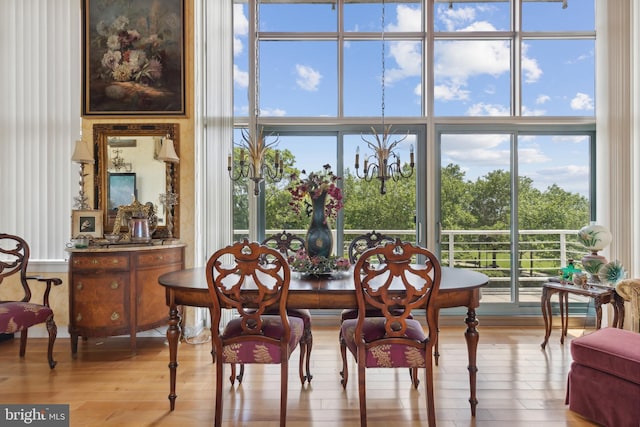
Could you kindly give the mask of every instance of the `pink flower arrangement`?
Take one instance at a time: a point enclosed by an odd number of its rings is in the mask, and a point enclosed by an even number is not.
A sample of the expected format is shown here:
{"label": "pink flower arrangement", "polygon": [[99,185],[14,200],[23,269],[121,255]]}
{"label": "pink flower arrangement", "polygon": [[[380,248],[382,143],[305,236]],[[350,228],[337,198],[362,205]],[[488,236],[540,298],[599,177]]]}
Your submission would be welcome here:
{"label": "pink flower arrangement", "polygon": [[317,256],[313,257],[309,257],[303,247],[293,255],[289,257],[288,261],[292,270],[300,273],[312,275],[319,275],[337,272],[347,271],[351,265],[348,259],[341,257],[332,256],[328,257]]}
{"label": "pink flower arrangement", "polygon": [[[341,178],[335,175],[331,170],[331,165],[325,164],[322,172],[312,172],[308,174],[306,178],[301,178],[296,174],[292,174],[290,186],[288,189],[292,196],[292,200],[289,204],[298,215],[304,205],[306,215],[311,215],[313,207],[312,203],[308,199],[316,200],[323,193],[327,193],[328,199],[325,205],[325,217],[335,219],[338,213],[343,207],[343,197],[341,189],[336,184]],[[300,174],[307,174],[303,169]]]}

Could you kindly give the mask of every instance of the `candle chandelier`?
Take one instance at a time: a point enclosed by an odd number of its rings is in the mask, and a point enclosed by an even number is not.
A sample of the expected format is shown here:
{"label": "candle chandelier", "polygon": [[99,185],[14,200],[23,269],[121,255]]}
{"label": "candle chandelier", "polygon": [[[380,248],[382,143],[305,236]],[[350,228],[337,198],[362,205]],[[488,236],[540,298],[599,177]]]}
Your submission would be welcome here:
{"label": "candle chandelier", "polygon": [[[254,52],[255,62],[254,66],[249,68],[253,70],[253,101],[250,107],[254,109],[254,114],[250,116],[248,129],[241,129],[242,141],[233,145],[240,146],[239,160],[235,163],[233,158],[234,152],[233,147],[231,153],[228,157],[228,173],[233,182],[248,179],[254,182],[254,195],[258,196],[260,192],[260,184],[267,179],[277,183],[283,178],[284,170],[284,163],[278,150],[275,150],[275,157],[271,165],[267,160],[267,153],[275,147],[280,139],[276,136],[272,142],[267,142],[264,133],[264,129],[259,126],[259,74],[258,37],[254,35],[254,44],[250,47]],[[255,29],[259,28],[257,8],[258,2],[254,2],[256,9],[254,13],[256,17]]]}
{"label": "candle chandelier", "polygon": [[397,181],[403,178],[408,178],[412,176],[414,168],[414,157],[413,146],[410,147],[410,170],[405,172],[402,167],[399,154],[396,151],[397,146],[406,139],[408,135],[394,139],[391,130],[391,125],[385,125],[385,1],[382,0],[382,12],[381,17],[382,31],[381,35],[382,43],[381,109],[381,126],[382,132],[380,135],[373,126],[372,133],[369,139],[363,136],[361,138],[373,152],[365,157],[361,176],[359,169],[359,147],[357,147],[355,158],[355,164],[356,176],[368,182],[376,178],[380,181],[380,194],[386,194],[386,182],[390,179]]}
{"label": "candle chandelier", "polygon": [[260,183],[267,178],[274,182],[278,182],[282,179],[284,170],[284,163],[278,150],[275,151],[275,159],[272,166],[268,164],[266,156],[268,150],[277,145],[279,139],[277,138],[273,141],[268,143],[265,138],[263,129],[258,130],[257,125],[253,136],[246,130],[242,129],[242,142],[238,144],[240,147],[240,157],[236,167],[233,164],[232,155],[228,155],[228,170],[230,178],[234,181],[247,178],[254,182],[254,196],[260,195]]}

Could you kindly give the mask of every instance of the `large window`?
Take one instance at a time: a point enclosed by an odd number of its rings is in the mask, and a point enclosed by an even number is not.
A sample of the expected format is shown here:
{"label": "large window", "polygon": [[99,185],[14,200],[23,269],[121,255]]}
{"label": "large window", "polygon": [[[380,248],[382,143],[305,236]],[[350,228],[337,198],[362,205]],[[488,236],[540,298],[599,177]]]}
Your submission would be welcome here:
{"label": "large window", "polygon": [[[280,140],[277,147],[286,161],[285,176],[278,184],[267,181],[259,198],[252,196],[252,187],[236,182],[234,217],[236,238],[257,229],[256,238],[287,228],[304,234],[309,221],[288,211],[288,173],[319,170],[327,163],[342,179],[346,207],[333,225],[338,254],[358,231],[382,230],[436,249],[445,263],[489,271],[492,278],[490,288],[500,302],[514,306],[528,301],[540,283],[581,250],[562,244],[592,217],[595,129],[595,8],[593,0],[469,0],[457,1],[309,0],[237,1],[234,10],[235,35],[234,100],[236,134],[256,124]],[[378,132],[390,123],[397,137],[406,137],[398,147],[404,163],[413,147],[417,165],[410,178],[388,183],[387,195],[380,195],[377,181],[367,182],[355,176],[354,157],[358,146],[361,158],[370,151],[364,139],[371,138],[372,127]]]}

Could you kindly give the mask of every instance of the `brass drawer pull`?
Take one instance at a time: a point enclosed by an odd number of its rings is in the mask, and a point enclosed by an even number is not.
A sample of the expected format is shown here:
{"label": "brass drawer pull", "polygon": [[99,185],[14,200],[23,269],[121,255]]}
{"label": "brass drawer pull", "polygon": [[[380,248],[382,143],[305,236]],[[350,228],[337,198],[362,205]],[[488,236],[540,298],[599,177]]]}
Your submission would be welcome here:
{"label": "brass drawer pull", "polygon": [[76,321],[78,321],[78,322],[82,320],[82,314],[80,313],[78,313],[76,317]]}
{"label": "brass drawer pull", "polygon": [[82,290],[84,286],[82,282],[78,282],[77,287],[78,290]]}
{"label": "brass drawer pull", "polygon": [[110,287],[113,290],[115,290],[119,288],[119,283],[115,281],[113,282],[111,282]]}
{"label": "brass drawer pull", "polygon": [[120,317],[119,313],[117,312],[113,312],[111,315],[111,320],[114,321],[118,320]]}
{"label": "brass drawer pull", "polygon": [[99,261],[96,259],[92,259],[91,262],[91,264],[95,264],[93,265],[99,264]]}

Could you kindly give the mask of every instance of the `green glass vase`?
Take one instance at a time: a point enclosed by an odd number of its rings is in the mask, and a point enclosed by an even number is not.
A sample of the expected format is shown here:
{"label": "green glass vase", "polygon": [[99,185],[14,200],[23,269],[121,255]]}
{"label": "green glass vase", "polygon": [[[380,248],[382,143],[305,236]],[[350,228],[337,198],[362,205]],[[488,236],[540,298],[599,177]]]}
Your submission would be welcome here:
{"label": "green glass vase", "polygon": [[308,229],[305,240],[307,253],[310,258],[317,256],[329,257],[332,251],[333,239],[331,231],[327,223],[325,213],[325,207],[327,192],[323,192],[316,198],[312,198],[312,202],[311,223]]}

